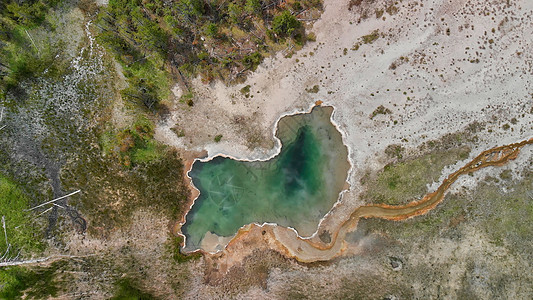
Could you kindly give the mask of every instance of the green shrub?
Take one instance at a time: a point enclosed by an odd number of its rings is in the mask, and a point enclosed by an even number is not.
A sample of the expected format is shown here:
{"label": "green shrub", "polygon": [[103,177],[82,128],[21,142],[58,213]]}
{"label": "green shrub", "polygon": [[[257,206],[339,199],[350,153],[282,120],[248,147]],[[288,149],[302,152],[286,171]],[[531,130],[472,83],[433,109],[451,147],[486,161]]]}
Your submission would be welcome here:
{"label": "green shrub", "polygon": [[375,41],[380,37],[379,30],[374,30],[373,32],[367,35],[362,36],[361,38],[363,43],[366,44],[371,44]]}
{"label": "green shrub", "polygon": [[252,14],[259,16],[262,14],[262,5],[260,0],[246,0],[245,9],[247,13]]}
{"label": "green shrub", "polygon": [[206,26],[205,30],[205,34],[211,37],[216,38],[219,34],[219,28],[217,24],[212,23],[208,23]]}
{"label": "green shrub", "polygon": [[315,85],[311,88],[306,89],[307,92],[310,93],[318,93],[319,91],[319,85]]}
{"label": "green shrub", "polygon": [[251,86],[249,85],[248,85],[244,86],[244,87],[240,89],[240,92],[244,95],[249,94],[250,92],[250,90]]}
{"label": "green shrub", "polygon": [[246,56],[243,58],[243,62],[244,66],[252,70],[253,71],[255,71],[257,67],[263,60],[263,56],[258,52],[255,52],[251,54]]}
{"label": "green shrub", "polygon": [[281,14],[274,17],[272,23],[272,31],[278,35],[282,37],[290,36],[296,31],[302,27],[301,23],[297,20],[295,16],[292,15],[290,11],[286,10],[281,13]]}

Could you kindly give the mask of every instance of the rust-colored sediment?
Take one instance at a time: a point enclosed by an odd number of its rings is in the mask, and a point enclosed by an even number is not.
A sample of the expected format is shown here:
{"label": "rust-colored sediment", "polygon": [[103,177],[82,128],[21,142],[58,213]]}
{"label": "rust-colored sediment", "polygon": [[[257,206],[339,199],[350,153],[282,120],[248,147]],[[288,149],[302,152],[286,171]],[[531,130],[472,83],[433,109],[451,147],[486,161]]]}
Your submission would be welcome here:
{"label": "rust-colored sediment", "polygon": [[444,198],[447,191],[456,180],[462,175],[474,172],[485,167],[503,165],[517,157],[522,147],[529,144],[533,144],[533,138],[524,141],[494,148],[485,151],[461,168],[447,177],[436,191],[429,193],[419,200],[402,205],[372,204],[361,206],[354,210],[348,219],[333,231],[331,243],[315,242],[301,237],[292,229],[270,224],[259,225],[251,224],[240,229],[223,251],[213,254],[203,252],[209,262],[216,263],[219,274],[223,274],[230,268],[257,249],[272,249],[281,253],[285,256],[303,262],[310,262],[330,260],[343,254],[347,248],[347,244],[344,240],[347,234],[356,228],[360,218],[380,218],[390,220],[403,220],[426,213],[436,207]]}

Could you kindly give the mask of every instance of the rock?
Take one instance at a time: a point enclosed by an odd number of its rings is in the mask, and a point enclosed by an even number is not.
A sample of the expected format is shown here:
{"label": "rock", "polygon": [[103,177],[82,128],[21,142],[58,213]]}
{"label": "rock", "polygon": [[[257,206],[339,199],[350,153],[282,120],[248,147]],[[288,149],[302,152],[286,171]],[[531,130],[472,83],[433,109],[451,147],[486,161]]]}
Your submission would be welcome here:
{"label": "rock", "polygon": [[398,271],[402,269],[403,265],[403,261],[399,258],[395,257],[389,257],[390,263],[391,266],[394,271]]}

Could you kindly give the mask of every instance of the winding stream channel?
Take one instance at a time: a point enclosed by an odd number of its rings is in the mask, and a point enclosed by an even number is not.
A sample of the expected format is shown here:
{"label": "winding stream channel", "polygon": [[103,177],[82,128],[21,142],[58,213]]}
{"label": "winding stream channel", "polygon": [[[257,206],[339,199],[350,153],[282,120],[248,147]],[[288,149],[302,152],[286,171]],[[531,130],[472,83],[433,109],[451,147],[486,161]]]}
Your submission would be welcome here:
{"label": "winding stream channel", "polygon": [[[447,177],[435,191],[427,194],[421,199],[407,204],[394,206],[383,204],[372,204],[359,207],[352,212],[350,216],[332,235],[331,243],[316,242],[311,239],[298,236],[295,231],[285,227],[265,225],[260,228],[263,239],[274,249],[282,253],[286,256],[294,258],[302,262],[327,261],[342,254],[346,247],[345,238],[348,233],[356,229],[358,221],[362,218],[378,218],[390,220],[402,220],[424,214],[437,206],[444,198],[447,191],[460,176],[471,173],[483,168],[493,166],[501,166],[512,160],[516,159],[522,147],[533,143],[533,138],[520,142],[497,147],[484,151],[474,159],[458,170]],[[241,229],[238,234],[227,247],[224,254],[229,254],[239,248],[243,248],[237,244],[246,244],[248,236],[259,229],[251,227]]]}

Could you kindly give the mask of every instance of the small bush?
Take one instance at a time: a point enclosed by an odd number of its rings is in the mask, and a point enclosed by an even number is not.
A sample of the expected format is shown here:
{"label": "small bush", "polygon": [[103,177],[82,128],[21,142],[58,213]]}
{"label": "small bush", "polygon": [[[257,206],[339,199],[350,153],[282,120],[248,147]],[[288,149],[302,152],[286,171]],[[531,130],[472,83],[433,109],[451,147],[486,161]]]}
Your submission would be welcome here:
{"label": "small bush", "polygon": [[189,93],[183,94],[180,98],[180,102],[184,102],[190,107],[194,106],[193,96],[194,98],[194,96],[192,92],[187,92]]}
{"label": "small bush", "polygon": [[309,93],[318,93],[319,89],[319,85],[315,85],[311,88],[305,90]]}
{"label": "small bush", "polygon": [[243,65],[253,71],[255,71],[257,67],[263,60],[263,56],[258,52],[255,52],[251,54],[244,57],[243,60]]}
{"label": "small bush", "polygon": [[251,93],[250,92],[250,90],[251,86],[249,85],[248,85],[244,86],[244,87],[240,89],[240,91],[243,95]]}
{"label": "small bush", "polygon": [[205,30],[205,34],[211,37],[216,38],[219,34],[219,28],[216,24],[212,23],[208,23],[206,26]]}
{"label": "small bush", "polygon": [[290,11],[286,10],[281,13],[281,14],[274,17],[272,23],[272,31],[278,35],[282,37],[286,37],[292,35],[297,30],[301,28],[301,23],[292,15]]}
{"label": "small bush", "polygon": [[214,138],[214,141],[218,143],[219,142],[220,142],[223,136],[224,135],[218,134],[220,135],[216,135]]}
{"label": "small bush", "polygon": [[380,37],[379,30],[374,30],[371,34],[365,35],[361,37],[363,43],[366,44],[371,44],[375,41]]}
{"label": "small bush", "polygon": [[387,108],[382,105],[380,105],[373,111],[370,117],[370,119],[372,119],[376,116],[380,114],[384,114],[383,115],[392,113],[392,111],[391,110]]}

